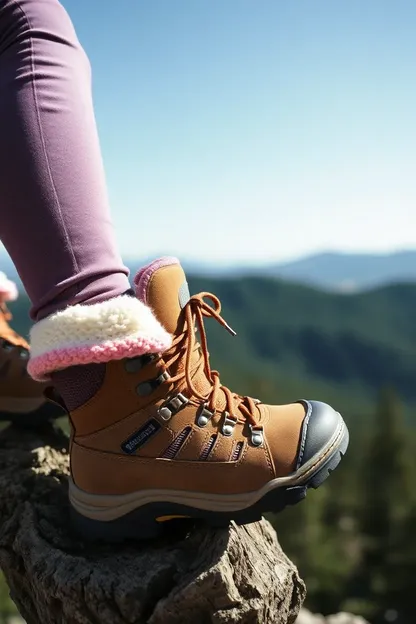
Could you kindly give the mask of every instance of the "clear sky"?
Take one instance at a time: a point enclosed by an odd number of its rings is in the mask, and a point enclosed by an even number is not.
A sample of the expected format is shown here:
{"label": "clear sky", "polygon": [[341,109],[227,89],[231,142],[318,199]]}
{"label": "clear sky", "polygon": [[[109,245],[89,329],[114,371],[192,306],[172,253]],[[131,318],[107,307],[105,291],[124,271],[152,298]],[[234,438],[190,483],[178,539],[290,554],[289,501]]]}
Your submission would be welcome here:
{"label": "clear sky", "polygon": [[123,254],[142,257],[165,253],[212,262],[282,260],[318,250],[391,250],[416,245],[416,1],[405,0],[64,0],[93,66],[95,104],[116,231]]}

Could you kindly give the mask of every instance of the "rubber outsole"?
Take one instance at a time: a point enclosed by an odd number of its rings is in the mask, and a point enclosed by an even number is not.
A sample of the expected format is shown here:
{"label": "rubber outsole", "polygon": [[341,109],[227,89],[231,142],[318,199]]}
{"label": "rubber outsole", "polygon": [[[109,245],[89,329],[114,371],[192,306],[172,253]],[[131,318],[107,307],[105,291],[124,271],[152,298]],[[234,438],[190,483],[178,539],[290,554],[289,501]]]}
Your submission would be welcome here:
{"label": "rubber outsole", "polygon": [[232,520],[238,525],[249,524],[260,520],[265,513],[277,513],[283,511],[286,507],[294,505],[300,502],[306,497],[308,489],[317,489],[336,468],[345,454],[349,443],[348,429],[346,427],[343,436],[337,447],[324,464],[304,483],[300,485],[276,488],[268,493],[250,507],[230,513],[212,512],[174,503],[157,502],[142,506],[126,515],[115,520],[104,522],[90,519],[82,515],[71,506],[71,515],[74,528],[79,535],[89,541],[102,541],[115,543],[130,539],[139,540],[146,540],[164,537],[174,524],[185,518],[189,520],[185,523],[189,528],[189,523],[203,523],[211,527],[219,528],[228,526]]}

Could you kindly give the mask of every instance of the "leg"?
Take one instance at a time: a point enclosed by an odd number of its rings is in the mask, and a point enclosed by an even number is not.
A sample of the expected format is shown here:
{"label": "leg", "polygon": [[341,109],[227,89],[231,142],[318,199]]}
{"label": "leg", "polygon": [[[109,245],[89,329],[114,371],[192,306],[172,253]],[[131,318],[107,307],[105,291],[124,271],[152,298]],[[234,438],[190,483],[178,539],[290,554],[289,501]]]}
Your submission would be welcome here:
{"label": "leg", "polygon": [[0,194],[1,198],[0,237],[12,258],[33,304],[31,316],[36,321],[66,306],[81,302],[93,303],[119,295],[129,289],[128,274],[117,250],[109,212],[106,187],[92,103],[90,70],[88,60],[79,43],[67,13],[57,0],[0,0]]}
{"label": "leg", "polygon": [[[104,352],[110,357],[121,357],[126,350],[132,355],[163,346],[169,338],[143,305],[138,313],[139,301],[121,295],[130,289],[128,275],[117,249],[109,211],[107,194],[92,101],[90,68],[68,15],[58,0],[0,0],[0,199],[0,236],[11,256],[32,302],[31,318],[41,324],[32,343],[42,363],[53,362],[50,372],[68,365],[101,361]],[[89,396],[90,388],[101,382],[102,372],[90,369],[79,372],[71,368],[53,381],[68,401]],[[76,308],[81,303],[81,329],[53,331],[55,315],[63,310]],[[91,314],[104,329],[99,336],[91,325]],[[148,321],[159,337],[149,336],[143,328]],[[98,342],[89,350],[86,346],[92,335]],[[68,342],[76,346],[70,353],[65,346]],[[42,322],[51,317],[44,333]],[[10,357],[18,358],[17,352],[10,350]],[[19,381],[16,393],[24,392]]]}
{"label": "leg", "polygon": [[306,400],[284,406],[267,406],[229,391],[210,367],[204,317],[211,316],[230,330],[220,315],[220,300],[210,295],[189,296],[185,274],[176,259],[161,259],[144,268],[136,277],[137,298],[122,295],[129,285],[112,237],[91,102],[87,65],[67,16],[56,0],[0,0],[0,119],[3,151],[0,162],[0,187],[5,205],[0,220],[0,233],[19,270],[34,304],[30,371],[37,380],[58,379],[67,407],[70,400],[72,425],[70,499],[76,522],[85,535],[115,539],[155,535],[169,518],[181,516],[203,519],[217,527],[234,520],[241,524],[259,519],[265,511],[277,511],[304,498],[308,488],[319,486],[339,462],[348,445],[348,432],[340,415],[327,405]]}

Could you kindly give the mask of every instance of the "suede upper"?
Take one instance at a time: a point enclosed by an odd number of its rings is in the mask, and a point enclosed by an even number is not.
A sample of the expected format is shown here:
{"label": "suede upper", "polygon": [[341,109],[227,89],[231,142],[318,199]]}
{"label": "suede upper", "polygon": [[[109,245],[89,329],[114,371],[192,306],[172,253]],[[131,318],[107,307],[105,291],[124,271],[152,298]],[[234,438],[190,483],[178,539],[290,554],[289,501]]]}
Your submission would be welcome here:
{"label": "suede upper", "polygon": [[220,314],[220,303],[214,295],[202,294],[189,298],[185,275],[179,263],[169,258],[166,264],[159,260],[140,272],[135,289],[161,324],[172,336],[172,346],[153,359],[144,356],[107,362],[103,385],[88,402],[71,413],[73,432],[71,448],[72,474],[75,484],[85,492],[111,495],[124,494],[145,488],[173,488],[192,491],[236,494],[258,489],[274,478],[288,475],[295,470],[305,409],[302,403],[280,406],[267,406],[247,397],[237,395],[221,384],[219,373],[210,369],[203,319],[211,316],[232,332]]}

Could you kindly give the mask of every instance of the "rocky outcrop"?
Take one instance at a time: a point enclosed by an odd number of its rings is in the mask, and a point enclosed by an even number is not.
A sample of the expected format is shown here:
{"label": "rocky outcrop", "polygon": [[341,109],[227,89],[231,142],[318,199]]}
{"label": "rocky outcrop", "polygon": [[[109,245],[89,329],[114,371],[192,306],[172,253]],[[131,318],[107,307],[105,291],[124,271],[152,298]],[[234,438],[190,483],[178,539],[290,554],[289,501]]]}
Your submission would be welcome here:
{"label": "rocky outcrop", "polygon": [[218,530],[181,526],[162,540],[154,543],[113,546],[85,544],[72,530],[68,518],[67,488],[68,460],[67,440],[63,433],[51,427],[31,432],[9,428],[0,433],[0,563],[10,587],[12,597],[27,624],[193,624],[197,623],[218,624],[294,624],[305,596],[305,587],[295,567],[282,551],[271,525],[265,520],[242,528],[232,524],[228,529]]}

